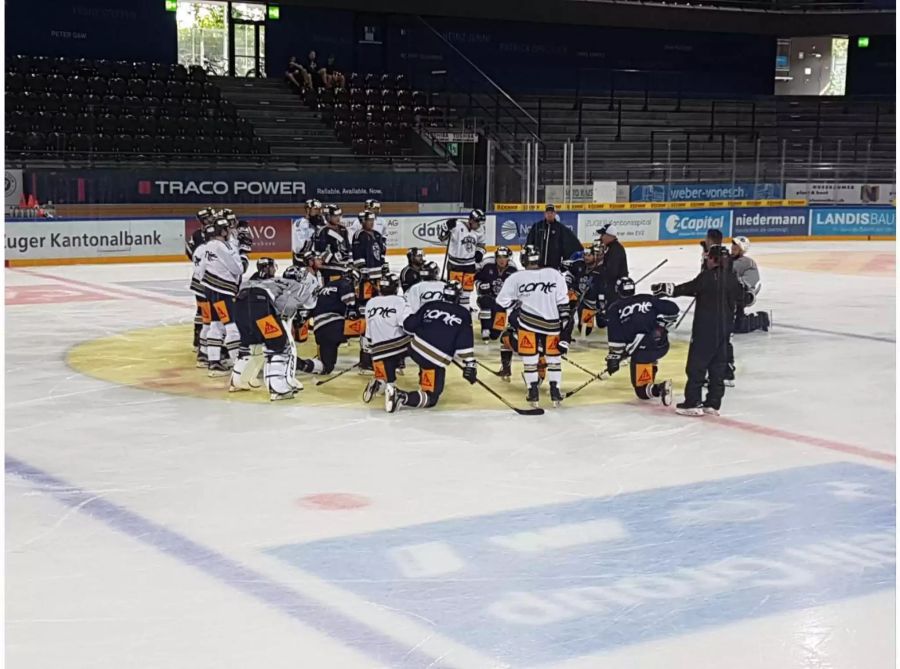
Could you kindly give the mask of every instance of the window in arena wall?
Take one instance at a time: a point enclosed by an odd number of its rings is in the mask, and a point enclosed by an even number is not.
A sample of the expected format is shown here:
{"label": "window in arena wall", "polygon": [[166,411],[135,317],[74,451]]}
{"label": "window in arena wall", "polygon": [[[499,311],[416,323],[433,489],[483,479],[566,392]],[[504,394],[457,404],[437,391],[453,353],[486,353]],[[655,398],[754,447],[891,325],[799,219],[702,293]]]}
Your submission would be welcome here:
{"label": "window in arena wall", "polygon": [[178,1],[176,17],[177,25],[178,62],[186,66],[200,65],[211,75],[226,75],[229,69],[228,56],[227,2],[193,1]]}
{"label": "window in arena wall", "polygon": [[775,67],[775,95],[810,96],[840,96],[845,94],[846,84],[849,41],[848,36],[821,36],[817,37],[799,37],[779,39]]}

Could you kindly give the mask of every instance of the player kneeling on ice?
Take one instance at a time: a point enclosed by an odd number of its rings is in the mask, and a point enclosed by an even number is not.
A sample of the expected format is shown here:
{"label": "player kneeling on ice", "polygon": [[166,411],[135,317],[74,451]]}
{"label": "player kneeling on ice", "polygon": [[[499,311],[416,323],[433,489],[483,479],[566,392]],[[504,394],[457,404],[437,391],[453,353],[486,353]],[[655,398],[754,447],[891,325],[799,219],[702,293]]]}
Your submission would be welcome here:
{"label": "player kneeling on ice", "polygon": [[611,375],[618,371],[623,360],[630,357],[631,382],[638,398],[645,400],[659,398],[664,406],[669,406],[672,401],[672,382],[668,380],[657,382],[658,361],[669,352],[668,329],[678,316],[679,308],[674,302],[646,294],[635,294],[635,284],[630,277],[621,277],[616,283],[617,300],[607,308],[607,322],[609,342],[609,351],[606,358],[607,372]]}
{"label": "player kneeling on ice", "polygon": [[355,320],[359,318],[356,308],[356,295],[349,265],[332,257],[325,257],[325,266],[330,267],[329,276],[323,287],[319,289],[315,306],[312,311],[313,328],[318,350],[318,357],[313,359],[298,359],[298,371],[320,375],[326,375],[332,372],[337,361],[339,346],[346,340],[344,326],[346,320]]}
{"label": "player kneeling on ice", "polygon": [[[691,296],[696,298],[690,345],[686,369],[685,401],[676,405],[676,413],[689,416],[718,415],[725,389],[724,382],[728,367],[728,347],[732,330],[736,305],[741,301],[743,291],[730,266],[729,248],[721,245],[710,246],[705,262],[706,268],[692,280],[683,284],[662,283],[652,284],[653,295],[670,297]],[[702,400],[702,390],[708,374],[708,389],[706,399]]]}
{"label": "player kneeling on ice", "polygon": [[540,352],[546,353],[547,371],[551,401],[555,407],[564,399],[560,388],[562,375],[561,362],[560,335],[570,315],[567,285],[561,273],[553,268],[539,266],[540,253],[533,245],[526,245],[519,256],[524,269],[515,273],[506,280],[496,300],[497,305],[509,313],[509,326],[503,336],[510,338],[506,345],[512,350],[516,350],[523,361],[525,382],[527,386],[526,401],[536,406],[539,401],[539,380],[538,365]]}
{"label": "player kneeling on ice", "polygon": [[233,369],[229,388],[230,392],[248,390],[260,386],[256,381],[263,364],[266,384],[272,401],[292,398],[303,386],[295,380],[296,350],[287,324],[299,309],[310,309],[315,303],[315,287],[303,282],[276,277],[276,264],[272,258],[261,258],[257,264],[258,271],[240,287],[234,307],[235,321],[240,332],[241,344],[239,355]]}
{"label": "player kneeling on ice", "polygon": [[441,299],[427,302],[415,313],[407,317],[403,323],[404,330],[413,337],[411,344],[411,357],[419,366],[420,391],[408,392],[396,389],[392,383],[385,386],[385,407],[387,412],[392,413],[401,407],[414,408],[428,408],[436,405],[444,389],[447,366],[456,358],[463,363],[463,376],[471,385],[477,381],[477,371],[474,355],[474,342],[470,311],[459,304],[463,289],[458,281],[452,281],[444,286]]}
{"label": "player kneeling on ice", "polygon": [[368,301],[364,308],[366,323],[366,336],[371,355],[374,373],[374,377],[365,388],[362,399],[368,404],[375,395],[383,393],[387,384],[395,385],[397,372],[407,352],[410,337],[403,327],[404,321],[411,313],[405,299],[397,294],[400,280],[396,274],[386,273],[380,278],[378,283],[379,295]]}

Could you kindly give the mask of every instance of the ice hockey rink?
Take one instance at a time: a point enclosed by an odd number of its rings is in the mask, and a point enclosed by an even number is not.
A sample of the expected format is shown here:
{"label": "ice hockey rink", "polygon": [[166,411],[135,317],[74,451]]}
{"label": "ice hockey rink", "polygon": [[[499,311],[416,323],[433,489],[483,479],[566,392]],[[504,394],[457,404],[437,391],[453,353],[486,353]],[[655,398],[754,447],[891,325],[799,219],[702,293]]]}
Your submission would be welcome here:
{"label": "ice hockey rink", "polygon": [[[6,268],[6,661],[17,669],[429,668],[560,667],[567,669],[893,668],[895,649],[895,245],[891,242],[802,242],[752,245],[765,284],[757,307],[773,312],[772,330],[736,336],[737,386],[726,393],[721,417],[688,418],[632,397],[625,370],[539,417],[517,416],[477,386],[464,385],[455,371],[447,407],[389,415],[359,399],[366,378],[350,373],[316,393],[311,379],[293,403],[231,397],[191,366],[189,263]],[[652,280],[683,282],[696,274],[700,248],[692,245],[627,249],[633,278],[668,258]],[[678,342],[661,371],[674,379],[680,402],[690,315],[672,337]],[[604,334],[577,342],[578,360],[598,371],[604,366]],[[565,364],[563,386],[570,391],[589,377]],[[524,407],[523,385],[514,383],[504,395]],[[496,368],[496,350],[478,345],[476,354]]]}

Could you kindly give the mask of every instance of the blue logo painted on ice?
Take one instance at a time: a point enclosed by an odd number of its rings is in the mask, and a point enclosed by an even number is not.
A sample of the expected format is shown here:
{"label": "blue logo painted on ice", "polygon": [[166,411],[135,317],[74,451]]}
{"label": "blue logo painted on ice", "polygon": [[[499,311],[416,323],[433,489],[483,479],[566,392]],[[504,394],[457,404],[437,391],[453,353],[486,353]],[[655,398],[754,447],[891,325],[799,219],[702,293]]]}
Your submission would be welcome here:
{"label": "blue logo painted on ice", "polygon": [[429,622],[428,629],[494,657],[501,664],[519,667],[553,662],[784,611],[810,607],[894,587],[894,472],[885,469],[839,462],[502,512],[487,516],[453,519],[360,535],[269,548],[266,553],[347,589],[367,601]]}
{"label": "blue logo painted on ice", "polygon": [[662,214],[664,223],[661,232],[661,239],[698,238],[704,238],[708,230],[716,228],[721,230],[724,236],[730,236],[732,214],[731,210],[715,210],[693,211],[686,210],[684,211],[669,211]]}

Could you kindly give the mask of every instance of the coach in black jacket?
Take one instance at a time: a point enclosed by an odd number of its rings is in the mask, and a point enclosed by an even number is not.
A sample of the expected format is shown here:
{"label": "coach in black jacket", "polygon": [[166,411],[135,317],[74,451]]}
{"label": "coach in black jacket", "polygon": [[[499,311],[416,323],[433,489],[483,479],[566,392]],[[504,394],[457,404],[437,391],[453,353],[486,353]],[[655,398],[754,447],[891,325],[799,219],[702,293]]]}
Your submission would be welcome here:
{"label": "coach in black jacket", "polygon": [[618,299],[615,289],[617,280],[628,275],[628,267],[626,251],[618,240],[615,225],[609,224],[599,230],[600,240],[605,250],[600,271],[604,287],[604,293],[607,305]]}
{"label": "coach in black jacket", "polygon": [[530,228],[525,243],[535,246],[540,255],[540,265],[559,270],[563,261],[568,259],[575,253],[582,250],[583,248],[576,234],[558,220],[555,205],[547,204],[545,210],[544,218]]}
{"label": "coach in black jacket", "polygon": [[[725,389],[724,380],[728,365],[728,348],[734,321],[733,312],[743,299],[743,291],[740,284],[731,268],[728,248],[720,245],[711,247],[706,259],[706,268],[691,281],[678,285],[668,283],[652,285],[653,295],[670,297],[691,296],[696,298],[691,339],[686,367],[687,381],[685,388],[685,401],[676,406],[676,411],[682,415],[699,416],[706,414],[718,415]],[[702,399],[703,384],[708,375],[708,388],[706,399]]]}

